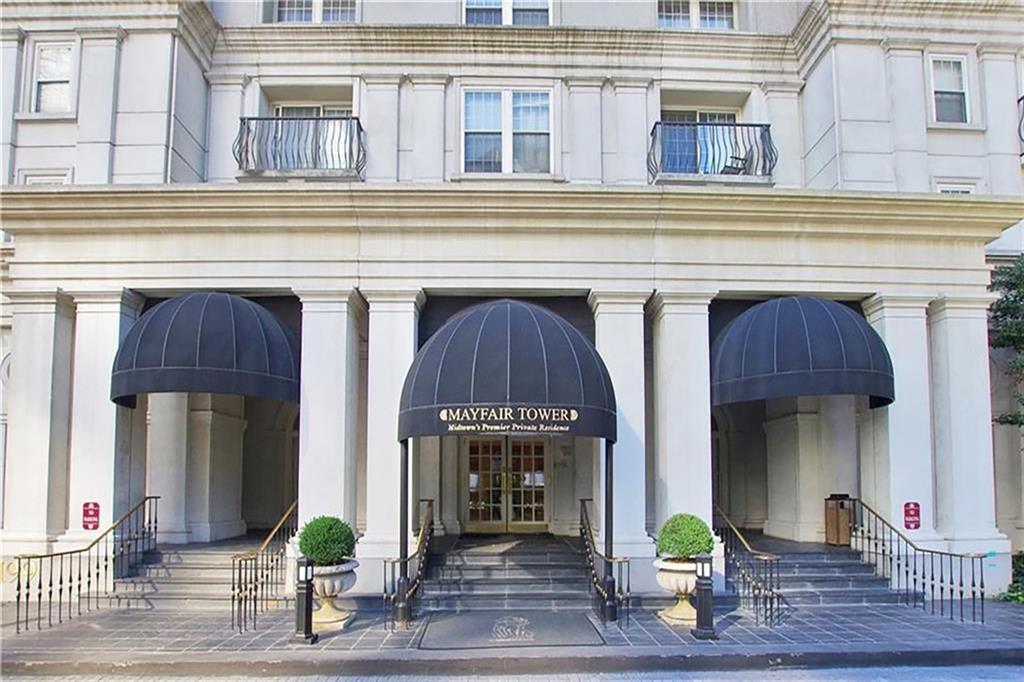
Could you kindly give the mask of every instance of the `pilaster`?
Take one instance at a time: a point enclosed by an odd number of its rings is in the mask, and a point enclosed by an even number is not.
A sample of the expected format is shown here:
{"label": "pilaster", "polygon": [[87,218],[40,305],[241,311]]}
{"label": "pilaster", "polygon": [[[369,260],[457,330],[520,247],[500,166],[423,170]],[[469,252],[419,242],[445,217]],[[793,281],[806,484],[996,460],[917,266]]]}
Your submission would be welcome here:
{"label": "pilaster", "polygon": [[760,83],[767,106],[772,140],[779,153],[773,173],[773,181],[777,187],[803,187],[803,160],[800,151],[803,146],[801,123],[802,118],[799,97],[803,87],[803,81],[768,81]]}
{"label": "pilaster", "polygon": [[402,80],[398,75],[364,75],[362,79],[361,120],[368,140],[372,140],[372,153],[367,155],[366,181],[396,182],[398,178],[400,85]]}
{"label": "pilaster", "polygon": [[647,154],[649,137],[647,106],[647,91],[651,84],[650,79],[636,79],[624,78],[611,81],[615,104],[616,172],[615,180],[619,184],[647,184]]}
{"label": "pilaster", "polygon": [[593,78],[571,78],[564,81],[568,91],[567,115],[569,122],[566,139],[568,163],[563,163],[564,174],[574,183],[600,184],[602,177],[602,127],[601,104],[603,79]]}
{"label": "pilaster", "polygon": [[14,118],[21,90],[22,59],[25,34],[20,28],[5,28],[0,31],[0,185],[14,183],[14,149],[16,142],[16,129]]}
{"label": "pilaster", "polygon": [[411,137],[409,141],[412,151],[412,180],[419,182],[441,182],[444,178],[445,109],[446,91],[450,78],[445,75],[418,75],[411,78],[412,99],[414,104],[411,125]]}
{"label": "pilaster", "polygon": [[189,542],[188,515],[188,469],[190,432],[189,411],[189,393],[155,393],[148,396],[149,409],[146,458],[146,493],[161,497],[158,506],[159,512],[158,543],[181,544]]}
{"label": "pilaster", "polygon": [[209,146],[207,168],[207,178],[209,182],[235,182],[238,166],[233,153],[233,145],[238,133],[240,122],[240,117],[244,115],[244,94],[250,78],[246,75],[239,73],[212,73],[207,75],[207,80],[210,86],[209,105]]}
{"label": "pilaster", "polygon": [[900,191],[931,192],[929,181],[927,134],[929,116],[927,102],[930,95],[926,88],[924,51],[927,45],[925,41],[892,40],[887,39],[881,43],[884,51],[889,92],[895,172],[897,187]]}
{"label": "pilaster", "polygon": [[1022,191],[1020,168],[1019,146],[1005,141],[1018,139],[1019,112],[1017,102],[1018,92],[1007,84],[1018,82],[1017,63],[1020,45],[986,42],[978,45],[977,50],[981,88],[982,107],[985,117],[985,143],[989,169],[989,191],[996,195],[1019,196]]}
{"label": "pilaster", "polygon": [[79,184],[109,184],[112,178],[115,122],[117,114],[117,102],[120,61],[120,45],[127,33],[120,27],[78,29],[81,45],[78,98],[84,105],[77,107],[78,136],[75,167],[75,181]]}

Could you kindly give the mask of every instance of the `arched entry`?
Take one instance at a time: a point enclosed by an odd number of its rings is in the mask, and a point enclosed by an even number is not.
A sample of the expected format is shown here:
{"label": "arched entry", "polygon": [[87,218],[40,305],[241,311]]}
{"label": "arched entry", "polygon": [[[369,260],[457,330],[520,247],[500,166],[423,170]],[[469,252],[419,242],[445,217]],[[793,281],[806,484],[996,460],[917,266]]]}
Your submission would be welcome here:
{"label": "arched entry", "polygon": [[[399,406],[398,438],[401,443],[400,544],[401,574],[397,593],[405,595],[409,519],[408,515],[409,439],[450,435],[485,435],[491,439],[525,435],[562,435],[605,439],[604,533],[607,556],[612,556],[612,455],[616,432],[616,410],[614,390],[607,370],[592,343],[564,319],[542,306],[505,299],[475,305],[450,318],[419,350],[406,376]],[[488,518],[509,513],[502,496],[489,489],[478,491],[488,509]],[[408,604],[401,598],[395,601],[395,620],[408,620]],[[606,594],[615,595],[610,564],[605,577]],[[607,618],[614,619],[615,601],[611,598],[605,608]]]}

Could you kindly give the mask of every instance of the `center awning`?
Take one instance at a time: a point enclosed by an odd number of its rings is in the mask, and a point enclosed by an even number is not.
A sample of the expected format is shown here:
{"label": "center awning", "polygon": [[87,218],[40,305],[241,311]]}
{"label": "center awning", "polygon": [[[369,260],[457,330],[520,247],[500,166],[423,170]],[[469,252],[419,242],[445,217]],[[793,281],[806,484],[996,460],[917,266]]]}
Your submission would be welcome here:
{"label": "center awning", "polygon": [[398,440],[421,436],[503,434],[572,435],[616,439],[616,404],[610,376],[594,345],[569,322],[546,308],[521,301],[502,299],[474,305],[453,316],[420,349],[407,373],[400,401]]}

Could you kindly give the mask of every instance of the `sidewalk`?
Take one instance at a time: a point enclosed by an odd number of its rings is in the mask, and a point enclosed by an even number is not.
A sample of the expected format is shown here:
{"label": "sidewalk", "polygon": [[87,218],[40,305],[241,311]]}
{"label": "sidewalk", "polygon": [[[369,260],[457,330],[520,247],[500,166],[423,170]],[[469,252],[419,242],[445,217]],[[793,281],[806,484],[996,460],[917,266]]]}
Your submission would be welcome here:
{"label": "sidewalk", "polygon": [[[721,637],[716,641],[697,641],[686,631],[669,628],[650,611],[635,611],[628,627],[606,626],[591,619],[604,643],[595,645],[550,647],[541,642],[515,648],[424,650],[419,647],[429,620],[420,618],[410,629],[386,630],[379,614],[362,615],[343,633],[324,637],[312,647],[294,637],[292,611],[273,611],[260,618],[258,630],[242,633],[230,631],[228,614],[103,610],[46,630],[15,634],[12,627],[3,627],[3,674],[239,675],[241,665],[246,675],[369,674],[476,674],[755,669],[781,667],[1021,663],[1024,659],[1024,606],[992,602],[986,605],[986,624],[962,623],[903,606],[806,607],[792,610],[785,622],[774,629],[756,626],[749,615],[739,611],[719,615],[715,624]],[[544,612],[528,612],[531,618],[542,618]]]}

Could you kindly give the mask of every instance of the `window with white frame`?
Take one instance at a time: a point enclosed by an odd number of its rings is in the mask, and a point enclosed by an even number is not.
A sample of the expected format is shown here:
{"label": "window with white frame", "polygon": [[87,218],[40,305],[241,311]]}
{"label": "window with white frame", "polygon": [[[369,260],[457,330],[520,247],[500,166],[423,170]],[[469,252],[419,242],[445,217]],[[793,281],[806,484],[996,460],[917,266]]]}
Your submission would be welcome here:
{"label": "window with white frame", "polygon": [[356,17],[355,0],[277,0],[275,16],[277,23],[339,23],[354,22]]}
{"label": "window with white frame", "polygon": [[936,184],[937,193],[951,195],[969,195],[975,193],[976,185],[969,183],[955,183],[941,182]]}
{"label": "window with white frame", "polygon": [[36,45],[33,69],[32,92],[32,111],[44,113],[63,113],[71,111],[71,79],[72,45],[68,43],[40,43]]}
{"label": "window with white frame", "polygon": [[658,25],[662,28],[694,28],[726,30],[735,28],[735,2],[727,0],[721,1],[683,0],[658,0]]}
{"label": "window with white frame", "polygon": [[661,111],[661,137],[662,171],[672,173],[687,173],[716,174],[722,172],[722,166],[730,160],[737,145],[735,135],[737,116],[735,112],[717,111],[704,111],[681,109],[669,109]]}
{"label": "window with white frame", "polygon": [[58,170],[27,170],[21,172],[21,184],[28,186],[39,185],[60,185],[67,184],[69,179],[69,172],[63,168]]}
{"label": "window with white frame", "polygon": [[466,90],[464,94],[464,129],[463,170],[467,173],[531,173],[546,174],[551,172],[551,93],[545,90]]}
{"label": "window with white frame", "polygon": [[464,0],[464,20],[467,25],[509,25],[532,26],[548,26],[550,22],[550,0]]}
{"label": "window with white frame", "polygon": [[967,95],[965,61],[964,57],[933,57],[931,61],[932,73],[932,84],[935,122],[947,123],[968,123],[969,117]]}

